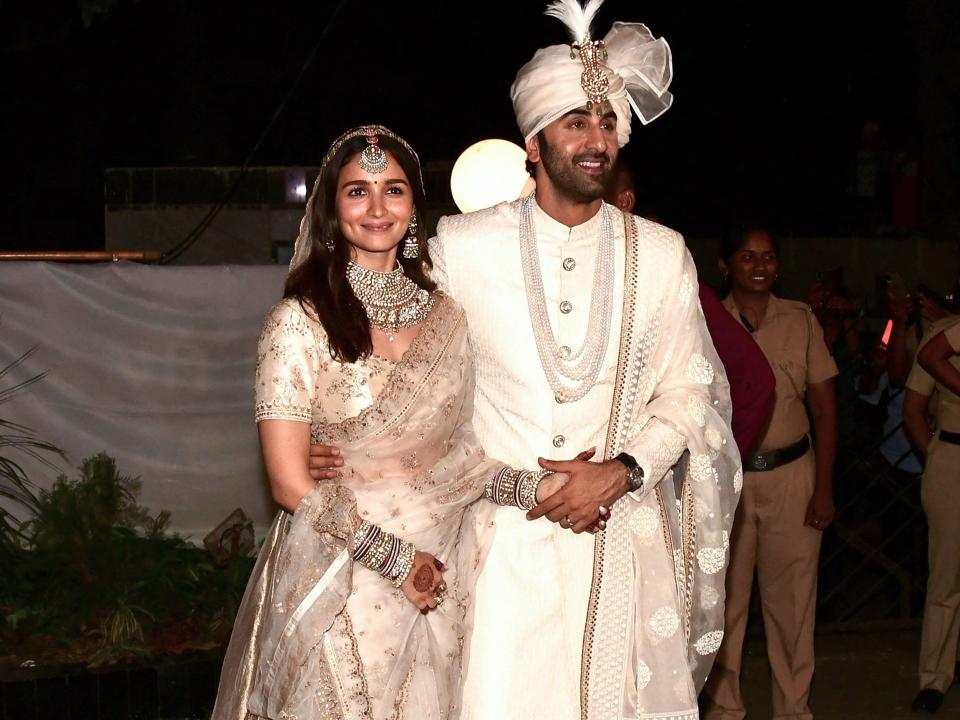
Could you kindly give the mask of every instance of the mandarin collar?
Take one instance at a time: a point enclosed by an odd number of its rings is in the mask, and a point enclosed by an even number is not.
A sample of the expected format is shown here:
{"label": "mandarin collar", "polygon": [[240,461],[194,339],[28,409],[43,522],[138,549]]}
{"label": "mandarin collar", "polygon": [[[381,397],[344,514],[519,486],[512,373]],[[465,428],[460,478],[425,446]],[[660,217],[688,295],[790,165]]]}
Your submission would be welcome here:
{"label": "mandarin collar", "polygon": [[601,229],[603,208],[602,206],[590,219],[576,226],[570,227],[556,220],[542,209],[534,198],[533,207],[533,217],[536,230],[538,243],[548,242],[565,244],[578,241],[588,241],[592,244],[596,243]]}

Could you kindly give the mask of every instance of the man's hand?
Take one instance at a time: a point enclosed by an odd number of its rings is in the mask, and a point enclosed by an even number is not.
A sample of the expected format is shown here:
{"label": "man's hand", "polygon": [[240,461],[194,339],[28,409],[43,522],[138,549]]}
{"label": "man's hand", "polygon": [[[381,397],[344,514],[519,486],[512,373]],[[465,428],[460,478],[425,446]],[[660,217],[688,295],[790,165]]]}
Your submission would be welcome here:
{"label": "man's hand", "polygon": [[[541,481],[537,491],[537,501],[538,505],[559,491],[569,480],[569,476],[565,473],[552,473]],[[609,519],[609,510],[602,507],[599,520],[587,527],[587,532],[593,534],[606,528],[606,520]],[[585,461],[589,457],[582,457],[584,453],[576,457]],[[590,456],[594,453],[586,453]]]}
{"label": "man's hand", "polygon": [[341,474],[336,468],[342,467],[344,462],[337,447],[318,444],[312,444],[310,448],[309,461],[309,473],[314,480],[324,480],[336,478]]}
{"label": "man's hand", "polygon": [[541,467],[554,472],[569,474],[569,479],[562,488],[539,504],[526,515],[530,521],[545,516],[550,520],[579,533],[599,524],[601,517],[601,508],[608,508],[628,491],[626,466],[616,460],[598,463],[581,460],[565,461],[551,461],[540,457],[539,462]]}

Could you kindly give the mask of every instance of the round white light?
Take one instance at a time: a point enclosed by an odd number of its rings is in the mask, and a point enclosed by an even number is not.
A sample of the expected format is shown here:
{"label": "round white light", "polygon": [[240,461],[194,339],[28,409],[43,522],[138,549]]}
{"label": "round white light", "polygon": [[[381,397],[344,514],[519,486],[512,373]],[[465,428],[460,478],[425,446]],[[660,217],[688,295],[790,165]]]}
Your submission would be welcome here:
{"label": "round white light", "polygon": [[533,178],[528,174],[525,166],[526,152],[516,144],[502,139],[488,139],[476,143],[467,148],[456,161],[451,172],[451,189],[453,198],[458,208],[465,213],[487,208],[505,201],[512,201],[529,194],[534,188]]}

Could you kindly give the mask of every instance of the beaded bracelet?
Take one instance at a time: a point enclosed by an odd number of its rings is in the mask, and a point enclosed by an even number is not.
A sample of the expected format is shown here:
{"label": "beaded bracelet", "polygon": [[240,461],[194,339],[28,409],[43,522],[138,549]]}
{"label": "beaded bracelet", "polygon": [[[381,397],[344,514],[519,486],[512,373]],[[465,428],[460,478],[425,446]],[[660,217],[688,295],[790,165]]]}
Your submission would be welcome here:
{"label": "beaded bracelet", "polygon": [[414,543],[405,543],[396,536],[383,530],[365,519],[354,532],[351,553],[354,560],[391,581],[394,586],[399,588],[408,576],[413,566],[416,550]]}

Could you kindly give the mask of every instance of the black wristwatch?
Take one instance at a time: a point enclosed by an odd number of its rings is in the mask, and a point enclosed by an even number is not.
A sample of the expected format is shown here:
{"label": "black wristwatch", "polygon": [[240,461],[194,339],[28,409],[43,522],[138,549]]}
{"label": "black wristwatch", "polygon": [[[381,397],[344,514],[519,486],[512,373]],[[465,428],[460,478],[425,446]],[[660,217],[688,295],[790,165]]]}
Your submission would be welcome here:
{"label": "black wristwatch", "polygon": [[621,452],[613,458],[623,464],[628,470],[626,478],[628,484],[629,492],[636,492],[642,490],[644,477],[643,470],[639,465],[635,458],[627,453]]}

